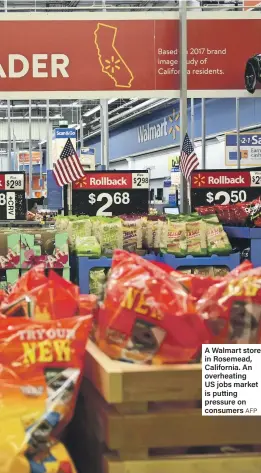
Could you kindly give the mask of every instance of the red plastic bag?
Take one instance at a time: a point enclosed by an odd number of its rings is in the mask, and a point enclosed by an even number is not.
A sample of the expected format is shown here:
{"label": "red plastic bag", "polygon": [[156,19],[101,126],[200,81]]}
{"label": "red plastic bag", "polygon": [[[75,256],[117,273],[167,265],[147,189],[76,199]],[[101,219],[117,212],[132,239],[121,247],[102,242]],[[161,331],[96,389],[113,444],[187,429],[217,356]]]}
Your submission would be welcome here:
{"label": "red plastic bag", "polygon": [[119,250],[115,250],[111,271],[107,285],[104,303],[98,317],[99,331],[97,342],[100,348],[112,358],[131,362],[146,363],[180,363],[187,362],[195,357],[200,350],[201,346],[208,338],[208,334],[200,317],[193,312],[193,301],[182,286],[168,275],[160,268],[150,262],[144,260],[138,256]]}

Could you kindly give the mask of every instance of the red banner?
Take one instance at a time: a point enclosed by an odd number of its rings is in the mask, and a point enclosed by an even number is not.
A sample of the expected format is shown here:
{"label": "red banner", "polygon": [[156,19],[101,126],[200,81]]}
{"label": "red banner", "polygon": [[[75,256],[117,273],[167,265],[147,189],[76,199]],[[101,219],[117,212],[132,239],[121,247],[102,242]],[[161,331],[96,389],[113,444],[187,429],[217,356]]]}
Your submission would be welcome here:
{"label": "red banner", "polygon": [[[133,97],[134,91],[161,91],[161,95],[176,97],[180,88],[179,41],[179,21],[174,19],[150,19],[147,12],[148,19],[132,20],[119,20],[115,13],[115,20],[87,20],[59,19],[46,22],[46,20],[16,21],[11,14],[6,21],[0,21],[1,37],[9,39],[0,43],[0,93],[15,92],[39,92],[41,97],[57,91],[57,96],[66,98],[69,92],[83,96],[89,96],[96,91],[115,91],[118,97],[125,96]],[[247,13],[242,13],[235,20],[230,11],[225,18],[216,19],[203,14],[201,19],[188,19],[188,89],[194,92],[189,95],[202,97],[202,91],[212,91],[209,96],[222,96],[223,91],[229,91],[228,95],[247,95],[244,83],[245,66],[249,58],[261,51],[261,17],[249,18]]]}

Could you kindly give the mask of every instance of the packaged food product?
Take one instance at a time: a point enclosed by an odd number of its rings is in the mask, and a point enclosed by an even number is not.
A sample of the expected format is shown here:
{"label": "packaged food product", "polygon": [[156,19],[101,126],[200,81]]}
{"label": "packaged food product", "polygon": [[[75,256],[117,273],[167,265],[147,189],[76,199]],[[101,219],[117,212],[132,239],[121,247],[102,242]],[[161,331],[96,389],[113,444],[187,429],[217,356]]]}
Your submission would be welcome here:
{"label": "packaged food product", "polygon": [[149,249],[158,249],[162,248],[163,249],[167,247],[168,224],[165,216],[149,216],[147,221],[146,234],[146,247]]}
{"label": "packaged food product", "polygon": [[99,232],[98,240],[101,246],[102,255],[111,257],[113,252],[116,248],[122,249],[123,245],[123,233],[122,226],[120,218],[101,218],[99,222],[98,232]]}
{"label": "packaged food product", "polygon": [[39,322],[22,319],[2,319],[0,326],[0,390],[1,394],[0,417],[1,434],[0,439],[0,473],[34,473],[38,472],[69,473],[77,473],[68,452],[59,440],[61,433],[72,417],[83,371],[85,349],[91,324],[91,317],[75,317],[70,319],[45,322]]}
{"label": "packaged food product", "polygon": [[90,270],[90,282],[89,280],[90,288],[90,293],[95,295],[100,299],[102,299],[104,293],[106,281],[106,276],[105,269],[103,268],[94,268]]}
{"label": "packaged food product", "polygon": [[137,255],[115,250],[112,266],[107,283],[104,302],[99,313],[99,330],[98,345],[110,358],[136,363],[153,363],[157,364],[186,362],[194,358],[200,349],[202,341],[207,339],[208,335],[203,323],[199,316],[193,312],[193,305],[190,297],[182,286],[159,267],[152,263],[144,260]]}
{"label": "packaged food product", "polygon": [[136,252],[138,248],[142,248],[142,221],[140,217],[134,215],[132,216],[121,216],[122,223],[123,237],[123,249],[132,252]]}
{"label": "packaged food product", "polygon": [[207,236],[207,244],[208,254],[210,255],[214,254],[218,255],[222,255],[231,253],[232,248],[227,235],[222,226],[219,222],[217,216],[209,216],[205,217]]}
{"label": "packaged food product", "polygon": [[250,269],[250,270],[227,275],[220,283],[210,288],[197,303],[197,311],[201,313],[206,322],[207,327],[211,330],[211,343],[261,343],[261,337],[261,268]]}
{"label": "packaged food product", "polygon": [[[45,271],[43,266],[39,266],[32,269],[20,278],[14,286],[10,294],[6,295],[1,306],[1,312],[8,316],[32,318],[36,320],[45,320],[65,318],[69,318],[80,313],[80,303],[81,299],[79,293],[79,287],[67,281],[52,271],[45,275]],[[89,308],[95,309],[96,302],[93,296],[89,301]],[[85,296],[85,304],[87,299],[92,296]]]}
{"label": "packaged food product", "polygon": [[199,266],[194,268],[193,273],[194,275],[205,276],[209,276],[214,277],[214,268],[211,266]]}
{"label": "packaged food product", "polygon": [[206,223],[202,219],[195,217],[190,217],[186,222],[186,228],[187,250],[187,254],[194,256],[203,256],[207,254],[206,228]]}
{"label": "packaged food product", "polygon": [[229,268],[228,268],[225,266],[217,266],[213,267],[214,278],[215,277],[222,277],[226,276],[229,272]]}
{"label": "packaged food product", "polygon": [[186,225],[185,221],[179,221],[176,219],[168,219],[168,231],[167,248],[167,252],[181,257],[187,255],[187,248],[186,229]]}
{"label": "packaged food product", "polygon": [[77,255],[80,256],[87,256],[91,258],[99,258],[101,255],[101,247],[96,238],[97,237],[91,236],[76,236],[75,241],[75,250]]}
{"label": "packaged food product", "polygon": [[213,206],[199,206],[201,207],[196,207],[196,210],[199,215],[203,216],[215,213],[215,207]]}
{"label": "packaged food product", "polygon": [[82,217],[80,218],[76,218],[69,221],[68,229],[69,241],[71,249],[73,250],[75,249],[76,241],[77,238],[82,238],[91,237],[92,231],[92,223],[90,219],[86,217]]}

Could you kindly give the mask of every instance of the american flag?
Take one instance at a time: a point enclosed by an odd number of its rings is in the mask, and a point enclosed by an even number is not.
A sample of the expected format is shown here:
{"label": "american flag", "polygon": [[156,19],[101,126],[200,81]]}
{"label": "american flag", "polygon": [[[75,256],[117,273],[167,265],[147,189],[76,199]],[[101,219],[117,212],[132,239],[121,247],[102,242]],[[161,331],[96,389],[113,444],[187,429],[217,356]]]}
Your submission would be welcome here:
{"label": "american flag", "polygon": [[84,171],[77,154],[72,143],[70,139],[68,139],[62,152],[60,157],[54,165],[53,172],[56,181],[59,186],[63,186],[70,183],[76,181],[82,177],[84,177]]}
{"label": "american flag", "polygon": [[187,133],[186,133],[183,144],[181,153],[180,162],[180,168],[181,172],[186,179],[188,180],[193,170],[196,169],[199,164],[199,163],[198,159],[191,142]]}

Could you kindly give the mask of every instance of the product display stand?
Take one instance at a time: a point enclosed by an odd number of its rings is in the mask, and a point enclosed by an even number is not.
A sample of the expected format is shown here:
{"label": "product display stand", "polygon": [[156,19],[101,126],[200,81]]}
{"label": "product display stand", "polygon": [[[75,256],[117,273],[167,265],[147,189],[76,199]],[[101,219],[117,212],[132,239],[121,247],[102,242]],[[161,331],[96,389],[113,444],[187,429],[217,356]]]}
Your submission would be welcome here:
{"label": "product display stand", "polygon": [[[227,256],[221,256],[213,255],[209,257],[195,257],[189,256],[182,258],[178,258],[170,254],[164,254],[163,256],[151,254],[145,255],[143,258],[147,260],[166,263],[174,269],[177,269],[181,267],[215,266],[224,266],[232,270],[240,264],[240,253],[234,253]],[[81,294],[89,294],[89,287],[90,271],[94,268],[111,268],[112,258],[102,257],[98,259],[92,259],[84,256],[80,256],[77,258],[78,276],[78,282]]]}
{"label": "product display stand", "polygon": [[224,229],[229,237],[232,238],[242,239],[246,239],[250,240],[250,249],[251,261],[255,268],[261,266],[261,228],[238,227],[234,227],[224,226]]}
{"label": "product display stand", "polygon": [[[89,342],[81,394],[84,399],[85,410],[81,412],[81,421],[85,426],[85,448],[90,470],[99,473],[133,473],[214,472],[232,473],[245,471],[252,473],[261,469],[261,457],[254,453],[243,454],[237,453],[227,454],[217,453],[210,455],[188,455],[190,447],[197,446],[196,454],[200,449],[219,452],[218,445],[258,445],[261,441],[260,421],[258,416],[241,417],[237,416],[201,416],[201,365],[178,365],[148,366],[112,361],[91,342]],[[81,433],[76,434],[75,443],[82,441]]]}

